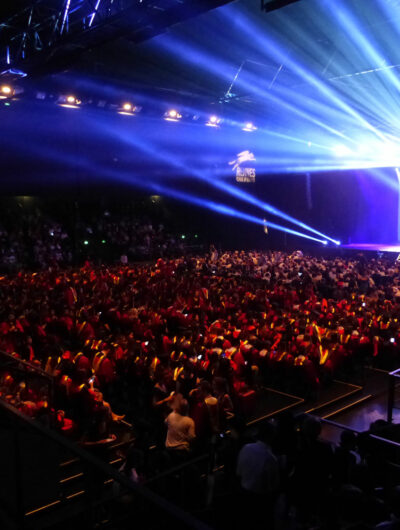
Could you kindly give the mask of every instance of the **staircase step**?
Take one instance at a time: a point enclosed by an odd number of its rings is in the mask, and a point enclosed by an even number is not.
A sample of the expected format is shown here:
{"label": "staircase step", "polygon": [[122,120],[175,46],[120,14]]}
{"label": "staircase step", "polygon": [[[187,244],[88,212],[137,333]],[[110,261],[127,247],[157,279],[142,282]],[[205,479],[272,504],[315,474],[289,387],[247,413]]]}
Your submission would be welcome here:
{"label": "staircase step", "polygon": [[372,394],[367,394],[362,396],[355,400],[351,400],[347,403],[341,403],[339,407],[335,407],[332,411],[321,416],[324,420],[329,418],[331,419],[335,416],[351,408],[353,408],[361,405],[366,401],[373,397]]}

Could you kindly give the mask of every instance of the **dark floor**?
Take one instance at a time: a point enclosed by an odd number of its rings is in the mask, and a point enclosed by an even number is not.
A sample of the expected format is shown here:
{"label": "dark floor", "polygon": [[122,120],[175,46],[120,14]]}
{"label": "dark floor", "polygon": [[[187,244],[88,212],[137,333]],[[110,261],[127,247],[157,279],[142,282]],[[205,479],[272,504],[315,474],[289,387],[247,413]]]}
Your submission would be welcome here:
{"label": "dark floor", "polygon": [[[338,442],[341,431],[340,424],[360,432],[368,430],[372,422],[380,419],[387,420],[388,384],[388,375],[385,371],[367,368],[365,371],[365,379],[362,391],[357,395],[354,396],[354,405],[350,406],[339,406],[336,411],[328,415],[330,420],[340,425],[324,424],[322,434],[324,438],[332,442]],[[393,408],[393,423],[400,423],[400,400],[395,402],[398,408]]]}
{"label": "dark floor", "polygon": [[[249,422],[251,424],[271,416],[280,411],[292,409],[294,413],[308,412],[322,418],[326,418],[339,425],[323,424],[323,437],[335,443],[339,440],[342,429],[341,425],[348,427],[360,432],[367,430],[371,423],[379,419],[387,419],[387,410],[388,375],[385,371],[367,368],[353,381],[334,381],[328,386],[322,389],[317,399],[305,401],[298,397],[269,388],[264,388],[258,393],[256,409]],[[398,407],[393,410],[393,423],[400,423],[400,396],[399,394]]]}
{"label": "dark floor", "polygon": [[248,418],[250,424],[254,423],[274,415],[282,411],[291,409],[296,413],[306,412],[322,416],[323,411],[339,408],[339,404],[346,398],[351,399],[354,395],[354,400],[364,389],[360,386],[352,383],[335,380],[329,385],[322,388],[317,398],[313,400],[305,400],[300,397],[289,394],[276,389],[264,387],[258,391],[255,409],[252,415]]}
{"label": "dark floor", "polygon": [[[332,419],[337,422],[361,432],[369,429],[370,424],[378,419],[382,419],[386,420],[387,416],[387,394],[385,393],[367,400],[359,407],[355,407],[353,408],[333,416]],[[393,409],[393,423],[400,423],[400,409]]]}

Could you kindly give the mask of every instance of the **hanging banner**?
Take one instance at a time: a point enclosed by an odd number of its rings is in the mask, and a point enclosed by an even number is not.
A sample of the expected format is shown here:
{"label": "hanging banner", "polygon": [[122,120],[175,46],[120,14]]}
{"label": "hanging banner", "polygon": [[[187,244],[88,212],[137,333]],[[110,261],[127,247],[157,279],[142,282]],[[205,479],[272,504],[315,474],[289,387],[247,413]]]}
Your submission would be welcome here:
{"label": "hanging banner", "polygon": [[248,162],[256,161],[254,154],[248,150],[246,150],[237,154],[237,158],[229,162],[232,167],[232,171],[236,171],[236,181],[242,183],[254,183],[256,178],[256,169],[253,167],[249,167]]}

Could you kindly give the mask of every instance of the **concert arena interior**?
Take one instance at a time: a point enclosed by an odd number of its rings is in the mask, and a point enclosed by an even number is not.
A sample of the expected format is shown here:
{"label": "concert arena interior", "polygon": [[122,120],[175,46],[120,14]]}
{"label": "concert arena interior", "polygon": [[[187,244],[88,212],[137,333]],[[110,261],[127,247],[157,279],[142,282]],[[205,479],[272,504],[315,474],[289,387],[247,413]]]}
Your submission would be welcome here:
{"label": "concert arena interior", "polygon": [[0,10],[0,526],[6,530],[181,530],[400,530],[400,0],[2,0]]}

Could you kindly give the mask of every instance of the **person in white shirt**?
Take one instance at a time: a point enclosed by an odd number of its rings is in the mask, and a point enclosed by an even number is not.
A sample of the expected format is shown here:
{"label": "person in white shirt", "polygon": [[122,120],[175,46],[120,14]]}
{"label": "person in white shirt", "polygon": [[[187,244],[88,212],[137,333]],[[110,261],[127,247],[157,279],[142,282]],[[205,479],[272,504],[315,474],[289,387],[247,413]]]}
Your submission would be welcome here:
{"label": "person in white shirt", "polygon": [[269,445],[273,438],[274,432],[273,426],[268,423],[261,426],[259,433],[258,440],[254,443],[246,444],[240,451],[237,464],[237,474],[239,477],[242,490],[242,494],[241,499],[243,512],[252,514],[247,527],[250,530],[262,528],[273,530],[275,525],[275,516],[276,500],[279,492],[280,480],[279,464]]}
{"label": "person in white shirt", "polygon": [[277,492],[279,485],[279,466],[278,461],[271,449],[269,444],[273,435],[273,428],[271,424],[266,424],[260,428],[258,439],[255,443],[246,444],[242,449],[239,454],[237,466],[237,474],[240,478],[242,488],[249,492],[257,494],[272,494]]}
{"label": "person in white shirt", "polygon": [[195,425],[193,419],[188,416],[188,404],[186,400],[181,400],[177,405],[176,409],[167,416],[165,422],[168,427],[165,445],[167,449],[186,451],[189,451],[191,442],[195,439]]}

